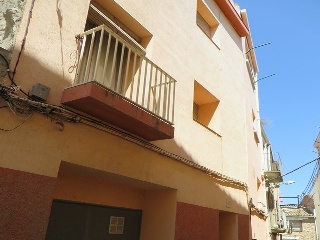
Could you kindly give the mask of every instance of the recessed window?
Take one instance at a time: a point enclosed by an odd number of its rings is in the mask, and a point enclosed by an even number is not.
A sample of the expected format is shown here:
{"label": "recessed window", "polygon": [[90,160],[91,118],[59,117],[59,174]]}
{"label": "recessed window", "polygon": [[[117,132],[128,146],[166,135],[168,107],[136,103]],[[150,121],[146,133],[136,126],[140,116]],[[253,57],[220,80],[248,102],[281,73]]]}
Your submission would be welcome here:
{"label": "recessed window", "polygon": [[[95,81],[122,95],[126,92],[131,79],[129,74],[134,74],[141,61],[141,56],[144,56],[145,52],[144,48],[140,44],[141,38],[124,25],[107,11],[95,2],[94,4],[90,4],[86,25],[86,32],[83,34],[81,42],[83,49],[80,55],[79,65],[78,69],[76,82],[81,83],[91,81]],[[111,20],[116,19],[116,23]]]}
{"label": "recessed window", "polygon": [[219,22],[211,10],[211,7],[206,4],[203,0],[198,0],[197,3],[197,9],[196,22],[199,28],[217,45],[220,45],[219,36],[218,32]]}
{"label": "recessed window", "polygon": [[210,38],[211,38],[211,28],[210,26],[206,21],[201,15],[198,11],[197,13],[197,24],[206,35]]}
{"label": "recessed window", "polygon": [[200,84],[196,81],[194,81],[194,91],[193,114],[193,119],[200,124],[211,130],[212,130],[216,133],[220,133],[220,122],[218,110],[219,100],[212,94]]}
{"label": "recessed window", "polygon": [[253,132],[254,138],[257,144],[260,142],[258,131],[258,120],[257,120],[254,112],[252,109],[252,114],[253,128]]}
{"label": "recessed window", "polygon": [[291,232],[302,232],[302,220],[290,220],[289,223],[289,225]]}

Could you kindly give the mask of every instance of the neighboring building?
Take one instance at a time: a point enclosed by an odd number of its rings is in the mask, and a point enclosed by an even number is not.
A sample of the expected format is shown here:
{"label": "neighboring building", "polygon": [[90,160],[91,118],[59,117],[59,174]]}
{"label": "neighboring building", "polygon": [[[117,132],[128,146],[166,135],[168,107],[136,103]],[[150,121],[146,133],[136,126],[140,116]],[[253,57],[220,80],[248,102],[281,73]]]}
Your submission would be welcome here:
{"label": "neighboring building", "polygon": [[299,205],[304,207],[308,212],[313,213],[315,209],[315,206],[313,196],[315,195],[311,194],[304,194],[306,195],[302,196],[301,203],[300,201]]}
{"label": "neighboring building", "polygon": [[[317,230],[317,236],[319,240],[320,238],[319,232],[320,226],[320,220],[318,219],[320,215],[320,185],[319,168],[318,170],[315,177],[313,188],[313,197],[315,209],[315,214]],[[314,143],[314,147],[317,149],[318,155],[318,159],[320,156],[320,133],[319,133]],[[319,158],[318,161],[318,167],[319,165]]]}
{"label": "neighboring building", "polygon": [[285,234],[284,233],[282,239],[285,240],[293,239],[296,240],[317,240],[316,233],[316,228],[315,219],[312,211],[309,211],[306,207],[302,206],[296,206],[282,206],[282,208],[285,213],[287,221],[287,230]]}
{"label": "neighboring building", "polygon": [[[77,0],[62,1],[32,0],[13,1],[16,16],[2,22],[1,69],[9,74],[0,80],[0,239],[53,239],[200,240],[227,240],[269,239],[266,209],[266,178],[271,179],[276,163],[272,160],[271,167],[262,172],[262,141],[258,101],[257,76],[258,70],[246,12],[228,0],[214,0],[181,1]],[[12,5],[4,4],[3,17],[12,12]]]}
{"label": "neighboring building", "polygon": [[267,189],[266,193],[267,203],[267,210],[269,217],[268,216],[269,232],[270,236],[272,240],[276,240],[281,239],[282,235],[286,230],[286,223],[285,225],[286,220],[285,215],[280,206],[280,197],[279,184],[282,183],[281,160],[279,156],[277,162],[272,151],[271,144],[269,141],[263,128],[262,129],[262,144],[263,152],[262,150],[263,156],[263,168]]}

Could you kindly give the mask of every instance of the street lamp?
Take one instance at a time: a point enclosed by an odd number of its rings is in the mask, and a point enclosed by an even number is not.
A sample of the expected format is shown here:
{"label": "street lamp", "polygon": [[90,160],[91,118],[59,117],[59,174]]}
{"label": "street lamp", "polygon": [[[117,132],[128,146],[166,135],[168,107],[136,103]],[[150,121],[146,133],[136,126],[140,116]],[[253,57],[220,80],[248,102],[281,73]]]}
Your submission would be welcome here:
{"label": "street lamp", "polygon": [[296,182],[294,180],[290,180],[285,182],[275,184],[274,188],[275,187],[280,187],[281,184],[288,185],[293,184]]}
{"label": "street lamp", "polygon": [[294,180],[290,180],[286,182],[281,183],[287,185],[294,184],[296,182]]}

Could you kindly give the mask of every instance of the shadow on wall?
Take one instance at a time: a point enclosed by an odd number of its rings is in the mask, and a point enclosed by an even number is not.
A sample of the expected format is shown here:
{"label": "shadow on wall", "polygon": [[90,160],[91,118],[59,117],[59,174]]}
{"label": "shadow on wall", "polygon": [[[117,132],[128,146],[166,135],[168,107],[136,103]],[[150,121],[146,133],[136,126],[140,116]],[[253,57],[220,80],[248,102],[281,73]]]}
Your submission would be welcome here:
{"label": "shadow on wall", "polygon": [[[27,55],[27,50],[24,50],[20,58],[19,63],[17,67],[15,76],[14,80],[17,85],[21,87],[21,89],[28,93],[32,90],[32,88],[35,84],[40,83],[50,88],[50,92],[47,101],[48,102],[59,106],[63,89],[71,86],[76,72],[76,44],[75,45],[75,50],[70,53],[68,60],[61,64],[60,70],[54,71],[54,69],[59,69],[56,65],[52,63],[52,65],[49,63],[41,62],[28,54]],[[12,58],[10,69],[12,71],[16,62],[16,58]],[[4,85],[8,85],[10,82],[7,76],[4,81]]]}
{"label": "shadow on wall", "polygon": [[[33,85],[37,83],[41,83],[47,86],[51,89],[49,95],[47,102],[55,104],[60,105],[61,96],[64,89],[71,86],[71,82],[66,80],[62,76],[62,74],[58,74],[50,69],[44,64],[40,62],[36,59],[26,54],[23,54],[20,61],[19,66],[17,70],[15,82],[26,92],[30,92]],[[190,161],[191,162],[197,163],[188,152],[186,149],[173,139],[171,140],[165,140],[166,144],[162,145],[164,149],[170,149],[167,151],[177,153],[181,157]],[[221,185],[234,188],[239,190],[243,190],[242,188],[224,181],[220,181],[217,179],[214,181],[217,182]],[[74,66],[70,64],[71,65],[64,66],[64,68],[68,68]],[[9,83],[8,79],[5,83]],[[72,73],[75,74],[75,72]]]}
{"label": "shadow on wall", "polygon": [[[189,182],[180,183],[180,185],[184,185],[192,192],[204,193],[207,191],[211,191],[209,195],[221,196],[221,199],[215,199],[220,204],[216,207],[224,208],[224,210],[232,212],[236,210],[242,212],[247,212],[247,209],[226,193],[222,186],[240,190],[244,189],[233,184],[218,180],[206,175],[203,171],[194,169],[182,163],[169,163],[174,159],[164,158],[157,153],[150,151],[141,151],[141,147],[135,144],[128,143],[128,141],[118,137],[114,137],[108,133],[82,125],[71,124],[66,124],[66,129],[61,133],[48,119],[37,117],[36,119],[32,119],[25,125],[11,132],[4,132],[0,137],[0,141],[11,143],[4,152],[8,152],[8,162],[12,159],[20,159],[22,153],[28,161],[32,157],[32,163],[36,165],[36,169],[51,167],[51,165],[60,166],[61,160],[80,165],[93,163],[93,168],[98,168],[103,167],[112,171],[122,169],[123,173],[130,172],[124,164],[127,161],[135,161],[142,167],[136,170],[144,174],[151,183],[154,178],[152,171],[162,171],[163,176],[171,177],[175,175],[179,176],[181,181],[187,178]],[[24,91],[29,92],[34,84],[39,82],[51,88],[47,103],[59,104],[62,91],[71,85],[70,81],[64,80],[62,74],[58,74],[36,59],[26,54],[23,54],[17,69],[16,79],[17,83]],[[193,162],[194,160],[188,152],[174,140],[169,140],[171,146],[170,149],[176,149],[182,157]],[[157,167],[162,160],[167,163],[163,166],[177,165],[182,164],[182,167],[170,169],[158,169],[156,170],[147,165],[157,162]],[[189,173],[198,179],[197,184],[188,175]],[[0,111],[5,111],[10,115],[10,109],[1,109]],[[16,146],[19,146],[19,152],[15,151]],[[200,195],[193,198],[204,198]],[[5,121],[0,121],[2,127]],[[143,170],[146,169],[151,172],[147,173]],[[27,204],[26,209],[32,207]],[[28,213],[25,219],[28,222]],[[181,169],[176,173],[175,169]],[[232,206],[228,206],[231,200]],[[125,147],[120,148],[116,145]],[[11,134],[8,140],[8,134]],[[105,174],[111,174],[106,171]],[[135,175],[139,176],[139,172]]]}

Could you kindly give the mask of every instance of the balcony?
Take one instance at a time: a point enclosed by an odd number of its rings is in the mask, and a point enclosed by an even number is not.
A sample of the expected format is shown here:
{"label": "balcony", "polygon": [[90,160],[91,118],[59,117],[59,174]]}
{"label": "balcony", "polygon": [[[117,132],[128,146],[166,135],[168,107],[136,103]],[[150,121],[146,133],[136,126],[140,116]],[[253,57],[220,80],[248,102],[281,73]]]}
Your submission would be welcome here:
{"label": "balcony", "polygon": [[250,78],[252,85],[254,86],[255,79],[256,73],[254,69],[252,61],[251,56],[247,56],[246,62],[247,68]]}
{"label": "balcony", "polygon": [[150,141],[165,139],[169,139],[174,137],[174,129],[173,125],[174,115],[175,89],[176,80],[147,58],[145,57],[143,49],[133,39],[120,29],[121,34],[117,34],[106,26],[102,25],[87,31],[80,35],[80,46],[79,57],[76,76],[73,86],[66,88],[63,92],[61,102],[62,104],[87,114]]}
{"label": "balcony", "polygon": [[254,47],[252,45],[252,40],[247,38],[246,45],[246,49],[245,47],[246,53],[246,64],[248,72],[253,89],[255,89],[255,85],[257,72],[257,66],[256,59],[254,51]]}
{"label": "balcony", "polygon": [[264,172],[264,176],[265,176],[267,182],[270,183],[278,183],[283,182],[283,180],[281,170],[281,163],[282,162],[278,161],[279,162],[273,161],[270,166],[269,169]]}

